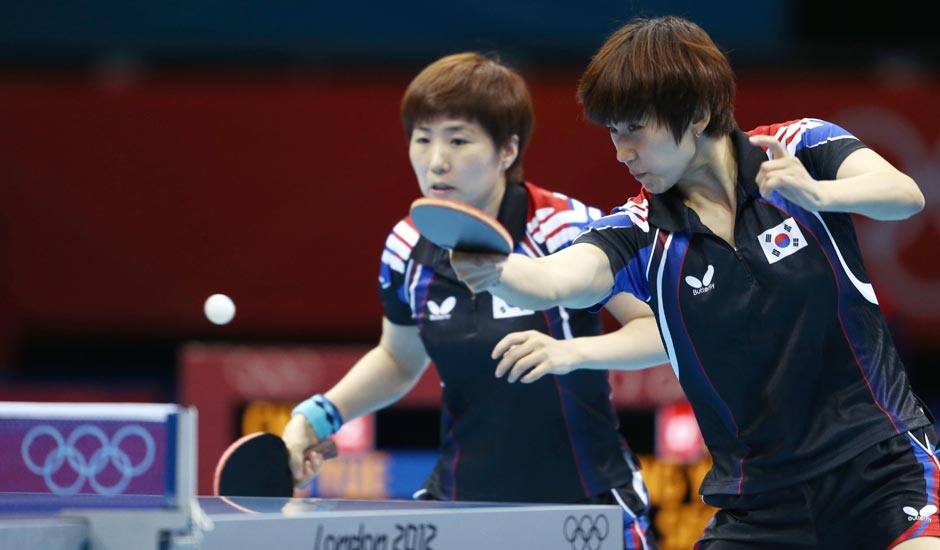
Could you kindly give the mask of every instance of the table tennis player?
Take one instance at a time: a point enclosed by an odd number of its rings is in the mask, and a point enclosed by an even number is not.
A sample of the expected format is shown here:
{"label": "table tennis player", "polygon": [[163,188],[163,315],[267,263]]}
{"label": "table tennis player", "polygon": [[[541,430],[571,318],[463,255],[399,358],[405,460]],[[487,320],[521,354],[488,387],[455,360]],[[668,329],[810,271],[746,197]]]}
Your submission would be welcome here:
{"label": "table tennis player", "polygon": [[495,260],[454,252],[451,265],[472,288],[493,293],[521,307],[590,306],[626,290],[650,304],[681,385],[694,411],[714,464],[699,488],[705,502],[719,509],[695,548],[713,550],[752,548],[900,549],[940,548],[940,520],[937,516],[940,463],[936,455],[937,438],[929,412],[914,394],[865,270],[850,213],[881,220],[903,220],[919,212],[926,202],[917,184],[845,129],[820,119],[803,118],[742,131],[734,120],[735,79],[727,58],[703,29],[687,19],[671,16],[630,21],[606,40],[583,74],[578,92],[587,118],[607,127],[617,158],[643,186],[642,193],[576,239],[575,244],[552,256],[534,260],[515,253]]}
{"label": "table tennis player", "polygon": [[[413,387],[432,359],[443,383],[440,455],[436,466],[414,498],[446,500],[616,504],[624,510],[626,548],[654,548],[648,514],[648,498],[636,460],[618,431],[618,420],[611,402],[605,353],[618,333],[603,334],[599,317],[586,311],[557,307],[536,311],[515,308],[487,293],[474,294],[458,280],[450,266],[448,251],[419,236],[409,216],[395,224],[382,251],[378,289],[384,309],[381,342],[359,360],[336,386],[299,404],[282,436],[291,452],[291,467],[298,482],[317,474],[323,460],[317,454],[302,455],[308,445],[337,431],[343,422],[392,404]],[[524,181],[522,159],[534,124],[531,100],[523,79],[500,62],[472,52],[443,57],[425,68],[408,86],[400,108],[412,166],[422,195],[464,202],[499,220],[512,236],[515,252],[536,258],[566,247],[601,212],[578,201]],[[540,335],[548,361],[570,374],[536,375],[511,384],[496,376],[497,361],[491,356],[494,346],[510,332],[533,331]],[[606,308],[627,327],[647,306],[625,294],[610,299]],[[667,359],[651,322],[651,339],[635,343],[636,362],[653,365]]]}

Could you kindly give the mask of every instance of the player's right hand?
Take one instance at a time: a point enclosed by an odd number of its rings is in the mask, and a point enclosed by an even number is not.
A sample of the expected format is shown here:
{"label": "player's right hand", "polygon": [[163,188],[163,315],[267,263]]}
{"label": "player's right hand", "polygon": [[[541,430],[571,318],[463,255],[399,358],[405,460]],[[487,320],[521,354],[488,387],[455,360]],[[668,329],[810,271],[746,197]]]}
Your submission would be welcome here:
{"label": "player's right hand", "polygon": [[488,290],[499,282],[503,267],[508,256],[503,254],[462,252],[453,249],[450,253],[450,263],[457,277],[475,293],[480,293]]}
{"label": "player's right hand", "polygon": [[286,425],[282,437],[287,447],[289,454],[289,463],[296,487],[302,488],[309,484],[318,474],[324,462],[324,458],[319,453],[309,450],[311,446],[318,442],[317,436],[307,419],[301,414],[295,414]]}

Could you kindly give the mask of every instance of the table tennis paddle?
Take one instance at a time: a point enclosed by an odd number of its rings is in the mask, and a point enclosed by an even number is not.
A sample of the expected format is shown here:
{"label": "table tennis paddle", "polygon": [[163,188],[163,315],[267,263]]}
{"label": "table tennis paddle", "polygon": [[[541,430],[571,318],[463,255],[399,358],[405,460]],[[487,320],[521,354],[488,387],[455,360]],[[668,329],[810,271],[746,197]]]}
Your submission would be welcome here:
{"label": "table tennis paddle", "polygon": [[444,199],[423,197],[416,200],[411,204],[410,213],[413,221],[421,235],[441,248],[469,252],[480,252],[508,254],[512,251],[513,241],[508,231],[500,222],[479,209],[460,202]]}
{"label": "table tennis paddle", "polygon": [[[283,440],[276,435],[263,432],[257,432],[245,436],[232,443],[223,454],[216,467],[214,483],[214,495],[219,496],[286,497],[293,497],[294,481],[289,465],[289,453]],[[326,460],[337,456],[336,444],[330,439],[325,439],[312,446],[309,450],[319,452]]]}

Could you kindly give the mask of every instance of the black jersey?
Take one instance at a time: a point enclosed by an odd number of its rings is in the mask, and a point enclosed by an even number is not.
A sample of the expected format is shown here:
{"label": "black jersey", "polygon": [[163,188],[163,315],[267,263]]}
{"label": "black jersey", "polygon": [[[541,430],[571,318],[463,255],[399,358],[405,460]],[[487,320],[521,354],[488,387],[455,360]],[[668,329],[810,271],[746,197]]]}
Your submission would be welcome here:
{"label": "black jersey", "polygon": [[[517,308],[486,292],[475,295],[453,274],[446,251],[421,238],[408,217],[397,224],[389,236],[383,254],[379,281],[385,316],[394,324],[418,325],[421,339],[442,380],[443,401],[440,458],[425,487],[435,498],[492,501],[576,502],[630,482],[633,476],[610,397],[607,371],[581,370],[562,376],[546,376],[532,384],[510,383],[494,377],[496,363],[489,355],[497,342],[510,332],[536,329],[559,339],[600,334],[599,317],[587,311],[556,307],[541,312]],[[513,236],[516,253],[542,257],[567,246],[592,221],[600,217],[601,212],[578,201],[528,184],[508,186],[497,216]]]}
{"label": "black jersey", "polygon": [[[755,180],[760,164],[769,157],[739,130],[732,135],[738,170],[735,248],[712,233],[682,201],[675,188],[657,196],[644,192],[596,223],[575,241],[594,244],[607,253],[615,279],[614,292],[627,291],[648,302],[657,318],[661,336],[675,372],[694,410],[714,462],[701,487],[702,494],[745,494],[786,486],[815,476],[846,461],[877,442],[929,423],[913,394],[865,271],[850,215],[842,213],[811,213],[775,193],[766,198],[759,195]],[[816,180],[833,180],[844,158],[865,145],[840,127],[814,118],[755,128],[751,133],[776,136]]]}

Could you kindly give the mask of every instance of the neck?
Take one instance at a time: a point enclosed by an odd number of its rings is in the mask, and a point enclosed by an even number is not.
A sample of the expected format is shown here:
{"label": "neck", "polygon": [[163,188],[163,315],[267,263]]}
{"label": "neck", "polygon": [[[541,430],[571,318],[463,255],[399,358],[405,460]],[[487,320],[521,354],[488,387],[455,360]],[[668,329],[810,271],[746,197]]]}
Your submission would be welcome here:
{"label": "neck", "polygon": [[717,138],[702,137],[697,145],[697,150],[689,169],[676,185],[689,207],[706,202],[723,204],[732,209],[736,203],[736,189],[737,167],[731,135],[724,135]]}
{"label": "neck", "polygon": [[489,215],[494,218],[498,218],[499,209],[506,191],[507,185],[506,180],[502,179],[494,188],[493,192],[487,199],[485,204],[481,205],[480,209]]}

